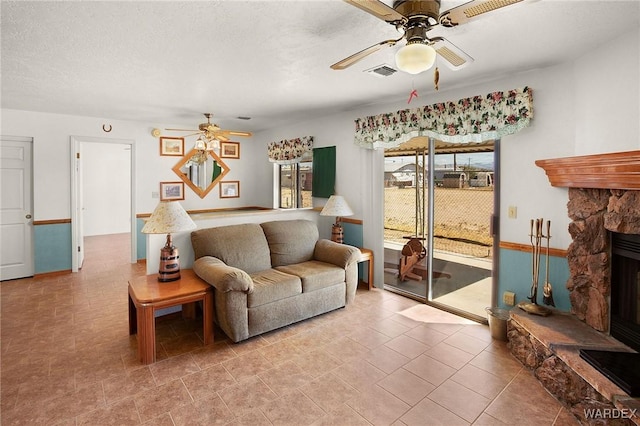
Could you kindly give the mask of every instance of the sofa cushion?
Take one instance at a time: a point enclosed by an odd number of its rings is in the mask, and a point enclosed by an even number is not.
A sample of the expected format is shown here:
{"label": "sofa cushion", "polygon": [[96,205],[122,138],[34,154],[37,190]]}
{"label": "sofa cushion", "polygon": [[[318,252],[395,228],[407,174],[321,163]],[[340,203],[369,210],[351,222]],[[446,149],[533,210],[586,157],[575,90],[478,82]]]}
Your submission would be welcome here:
{"label": "sofa cushion", "polygon": [[247,295],[247,303],[249,308],[258,306],[297,295],[302,294],[302,286],[300,278],[274,269],[268,269],[250,275],[253,281],[253,292]]}
{"label": "sofa cushion", "polygon": [[277,267],[276,269],[282,272],[300,277],[302,284],[302,293],[309,292],[328,287],[345,282],[345,269],[326,263],[312,260],[310,261],[284,266]]}
{"label": "sofa cushion", "polygon": [[190,234],[196,260],[204,256],[212,256],[218,258],[228,265],[245,271],[250,274],[272,268],[268,244],[261,226],[257,224],[241,224],[196,230]]}
{"label": "sofa cushion", "polygon": [[283,221],[278,221],[266,222],[261,224],[263,230],[270,249],[272,267],[299,263],[313,259],[315,245],[319,236],[317,227],[314,222],[307,220],[287,220]]}

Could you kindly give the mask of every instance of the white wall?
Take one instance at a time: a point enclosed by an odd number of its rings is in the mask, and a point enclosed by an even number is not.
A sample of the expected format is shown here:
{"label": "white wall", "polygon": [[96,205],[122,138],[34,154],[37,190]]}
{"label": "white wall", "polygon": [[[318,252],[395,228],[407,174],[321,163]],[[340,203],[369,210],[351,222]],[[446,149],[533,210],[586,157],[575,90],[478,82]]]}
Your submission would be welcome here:
{"label": "white wall", "polygon": [[[159,192],[159,182],[180,180],[171,169],[178,161],[178,157],[159,156],[159,140],[150,135],[153,128],[177,127],[170,123],[148,123],[26,111],[2,109],[0,133],[7,135],[29,136],[34,138],[34,217],[36,221],[70,218],[70,136],[93,137],[134,140],[136,145],[136,212],[141,213],[151,213],[160,199],[152,197],[152,193]],[[224,159],[231,171],[224,180],[241,180],[241,193],[239,198],[220,199],[217,190],[213,190],[202,200],[191,189],[185,188],[185,199],[181,204],[188,210],[235,207],[251,205],[271,207],[271,193],[266,190],[272,186],[271,166],[267,159],[265,147],[250,138],[238,138],[241,148],[241,159]],[[185,140],[185,150],[191,149],[196,137]],[[112,131],[107,133],[102,130],[103,124],[112,125]],[[194,126],[200,118],[194,116]]]}
{"label": "white wall", "polygon": [[130,146],[122,144],[96,143],[81,143],[81,156],[83,176],[82,180],[83,201],[82,205],[84,232],[84,236],[89,236],[122,233],[127,233],[131,231],[130,212],[131,189],[130,180]]}
{"label": "white wall", "polygon": [[576,155],[584,155],[640,149],[640,104],[639,99],[640,89],[639,66],[640,62],[639,31],[637,30],[626,34],[599,47],[591,54],[586,55],[575,62]]}

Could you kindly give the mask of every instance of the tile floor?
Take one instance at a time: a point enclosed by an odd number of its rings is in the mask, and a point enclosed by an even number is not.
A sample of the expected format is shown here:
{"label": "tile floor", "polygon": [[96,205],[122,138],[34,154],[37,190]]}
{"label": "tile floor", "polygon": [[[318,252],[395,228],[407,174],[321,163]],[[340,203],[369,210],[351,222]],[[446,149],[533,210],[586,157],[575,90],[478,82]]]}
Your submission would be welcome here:
{"label": "tile floor", "polygon": [[188,321],[176,316],[157,320],[158,362],[145,367],[137,361],[135,336],[128,336],[127,280],[146,271],[144,265],[128,264],[128,235],[87,238],[86,260],[81,272],[1,282],[1,423],[6,426],[27,424],[92,425],[307,425],[496,425],[509,424],[554,425],[577,424],[573,418],[508,352],[504,343],[492,340],[487,326],[480,325],[381,290],[359,290],[354,305],[235,345],[217,330],[216,343],[207,347],[202,346],[200,321]]}

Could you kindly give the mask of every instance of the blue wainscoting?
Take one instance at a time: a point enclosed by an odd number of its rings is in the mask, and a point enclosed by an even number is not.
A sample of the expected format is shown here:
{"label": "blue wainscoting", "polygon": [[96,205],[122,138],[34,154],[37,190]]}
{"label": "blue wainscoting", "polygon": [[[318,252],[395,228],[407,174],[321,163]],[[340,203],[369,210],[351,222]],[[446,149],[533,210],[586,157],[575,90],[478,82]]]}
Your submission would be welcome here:
{"label": "blue wainscoting", "polygon": [[[530,295],[532,280],[532,257],[531,253],[515,250],[500,248],[498,296],[498,306],[505,308],[511,308],[503,303],[502,296],[505,291],[510,291],[516,293],[516,303],[529,300],[526,297]],[[569,271],[567,259],[563,257],[549,256],[549,281],[552,285],[554,301],[557,309],[564,311],[570,311],[569,291],[565,288],[569,275]],[[544,253],[540,259],[538,295],[538,304],[542,304],[542,290],[545,280],[546,267]]]}
{"label": "blue wainscoting", "polygon": [[71,223],[58,223],[34,226],[34,268],[36,274],[50,272],[71,270],[72,266],[71,227]]}
{"label": "blue wainscoting", "polygon": [[137,239],[137,243],[136,254],[138,260],[146,260],[146,251],[147,241],[146,234],[140,233],[145,223],[143,218],[136,218]]}

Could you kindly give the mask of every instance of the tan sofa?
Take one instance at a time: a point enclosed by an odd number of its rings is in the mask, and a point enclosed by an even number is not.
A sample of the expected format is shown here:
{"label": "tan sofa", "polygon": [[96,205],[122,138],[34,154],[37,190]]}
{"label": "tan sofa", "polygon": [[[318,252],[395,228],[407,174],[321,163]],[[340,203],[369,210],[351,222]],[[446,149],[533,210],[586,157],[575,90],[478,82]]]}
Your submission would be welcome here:
{"label": "tan sofa", "polygon": [[195,258],[193,268],[196,274],[214,287],[216,322],[229,338],[236,342],[324,313],[343,307],[354,299],[357,286],[357,261],[361,253],[357,248],[318,238],[318,229],[314,222],[303,220],[288,220],[253,224],[233,225],[192,231],[191,237]]}

